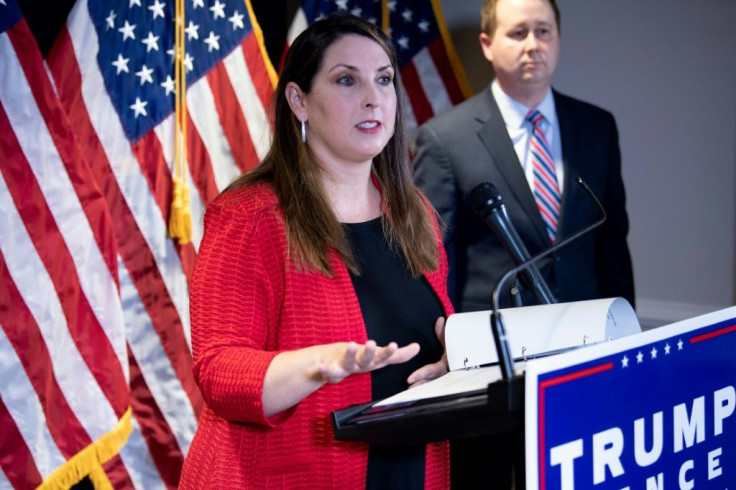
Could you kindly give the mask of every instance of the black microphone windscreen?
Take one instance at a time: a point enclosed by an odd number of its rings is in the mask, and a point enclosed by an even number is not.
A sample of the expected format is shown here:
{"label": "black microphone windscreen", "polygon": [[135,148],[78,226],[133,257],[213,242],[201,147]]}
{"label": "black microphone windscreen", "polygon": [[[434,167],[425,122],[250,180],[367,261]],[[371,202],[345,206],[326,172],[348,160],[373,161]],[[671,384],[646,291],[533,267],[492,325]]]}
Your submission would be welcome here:
{"label": "black microphone windscreen", "polygon": [[491,209],[503,203],[500,194],[500,193],[495,185],[489,182],[482,182],[473,188],[470,193],[470,198],[475,210],[480,214],[483,215],[487,214]]}

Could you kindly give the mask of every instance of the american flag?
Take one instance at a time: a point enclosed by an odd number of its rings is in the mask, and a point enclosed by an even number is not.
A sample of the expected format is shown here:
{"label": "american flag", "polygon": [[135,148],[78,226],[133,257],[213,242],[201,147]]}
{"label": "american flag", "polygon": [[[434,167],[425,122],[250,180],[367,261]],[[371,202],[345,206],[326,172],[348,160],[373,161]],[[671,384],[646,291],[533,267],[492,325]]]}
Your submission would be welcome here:
{"label": "american flag", "polygon": [[86,473],[95,483],[105,479],[101,464],[116,455],[131,431],[131,406],[123,308],[119,289],[116,245],[112,219],[91,170],[79,147],[43,64],[41,53],[15,0],[0,0],[0,433],[0,488],[35,488],[44,482],[58,488],[68,488]]}
{"label": "american flag", "polygon": [[290,27],[287,40],[287,46],[311,23],[329,14],[340,11],[353,13],[379,25],[389,33],[396,47],[403,88],[404,105],[407,110],[407,125],[410,132],[432,117],[446,111],[469,96],[470,90],[464,71],[455,52],[450,35],[446,27],[439,0],[305,0],[301,4]]}
{"label": "american flag", "polygon": [[[266,58],[260,30],[253,17],[250,0],[185,0],[185,59],[187,87],[187,180],[189,184],[193,231],[192,242],[180,246],[166,234],[172,195],[172,174],[174,155],[174,0],[127,0],[106,2],[79,0],[74,6],[46,61],[59,99],[79,143],[79,150],[89,164],[89,176],[74,177],[72,182],[97,184],[110,217],[111,228],[105,228],[96,220],[90,227],[95,234],[110,232],[111,240],[81,234],[78,223],[70,232],[88,254],[105,253],[99,269],[90,272],[93,293],[102,295],[106,270],[114,280],[116,296],[103,305],[90,305],[88,315],[109,315],[116,305],[123,325],[122,346],[103,348],[95,344],[82,366],[99,375],[93,363],[99,361],[125,380],[132,413],[130,436],[118,456],[105,466],[106,476],[115,488],[175,488],[202,406],[201,396],[193,380],[188,307],[188,279],[202,233],[201,215],[206,204],[240,172],[256,165],[268,147],[271,131],[266,113],[277,75]],[[26,289],[18,289],[11,304],[3,292],[1,314],[19,315],[17,303],[33,304],[42,292],[38,279],[56,272],[82,274],[71,261],[59,264],[60,242],[48,227],[40,229],[36,241],[13,243],[11,256],[3,244],[3,288],[9,288],[4,278],[11,273],[14,282],[27,281]],[[6,205],[27,204],[29,217],[45,218],[44,199],[53,213],[59,205],[52,201],[44,188],[30,193],[25,179],[14,183],[21,193]],[[52,342],[33,337],[16,348],[16,357],[35,356],[45,345],[50,352],[49,369],[64,369],[68,359],[55,357],[55,348],[70,348],[70,342]],[[14,465],[37,460],[40,478],[46,478],[55,463],[73,455],[67,450],[54,459],[24,452]],[[13,133],[35,139],[34,148],[44,160],[51,146],[39,138],[38,124],[13,124]],[[6,54],[0,61],[0,85],[11,87],[23,80],[6,69]],[[102,410],[102,399],[88,397],[80,388],[74,395],[87,410]],[[48,255],[31,269],[26,264],[35,247]],[[20,218],[2,227],[2,242],[11,239],[5,229],[24,229]],[[3,175],[7,164],[14,179],[20,178],[14,164],[3,157]],[[42,175],[53,183],[62,176],[47,168]],[[0,390],[6,407],[6,392],[16,383],[2,383]],[[102,356],[115,353],[119,368]],[[0,9],[4,8],[17,0],[0,0]],[[55,412],[54,400],[49,400],[52,416],[68,412]],[[114,325],[108,320],[98,321],[106,330]],[[7,339],[0,348],[5,361]],[[3,420],[18,421],[13,412]],[[95,249],[109,244],[113,249]],[[22,433],[15,440],[26,440]]]}

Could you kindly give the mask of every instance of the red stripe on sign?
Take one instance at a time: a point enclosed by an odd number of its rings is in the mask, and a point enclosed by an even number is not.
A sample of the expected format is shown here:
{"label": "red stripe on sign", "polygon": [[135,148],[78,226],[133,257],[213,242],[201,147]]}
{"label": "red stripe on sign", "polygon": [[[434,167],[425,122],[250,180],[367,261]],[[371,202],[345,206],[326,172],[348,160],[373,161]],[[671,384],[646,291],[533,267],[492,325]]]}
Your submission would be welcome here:
{"label": "red stripe on sign", "polygon": [[545,436],[545,421],[544,417],[545,411],[545,390],[549,387],[554,386],[604,372],[613,369],[613,363],[609,362],[603,364],[579,371],[541,381],[538,386],[538,418],[539,422],[538,439],[538,450],[539,488],[543,490],[546,488],[545,469],[546,471],[546,462],[544,450]]}

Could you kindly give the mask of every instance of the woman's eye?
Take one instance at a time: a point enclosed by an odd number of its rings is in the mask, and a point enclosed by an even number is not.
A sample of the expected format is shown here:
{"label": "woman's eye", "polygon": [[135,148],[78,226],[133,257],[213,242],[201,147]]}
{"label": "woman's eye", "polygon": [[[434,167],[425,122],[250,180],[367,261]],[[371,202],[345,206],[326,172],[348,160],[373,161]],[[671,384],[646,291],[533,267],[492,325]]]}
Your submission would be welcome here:
{"label": "woman's eye", "polygon": [[337,79],[337,83],[342,85],[346,85],[347,86],[352,85],[353,82],[353,78],[349,76],[342,76]]}
{"label": "woman's eye", "polygon": [[388,85],[392,84],[393,80],[393,77],[389,75],[379,76],[379,83],[383,84],[384,85]]}

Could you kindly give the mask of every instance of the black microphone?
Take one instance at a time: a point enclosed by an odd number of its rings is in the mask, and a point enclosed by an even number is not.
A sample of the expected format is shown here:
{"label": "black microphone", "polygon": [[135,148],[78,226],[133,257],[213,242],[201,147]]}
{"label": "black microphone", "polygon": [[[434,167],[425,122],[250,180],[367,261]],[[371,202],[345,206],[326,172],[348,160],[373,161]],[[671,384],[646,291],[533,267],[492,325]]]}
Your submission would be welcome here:
{"label": "black microphone", "polygon": [[[484,182],[475,186],[470,193],[471,201],[477,213],[494,232],[517,266],[531,259],[530,255],[510,220],[500,193],[494,184],[488,182]],[[557,301],[536,266],[532,264],[520,273],[519,280],[526,289],[532,290],[539,301],[543,304],[551,304]]]}
{"label": "black microphone", "polygon": [[599,218],[594,222],[572,234],[563,238],[550,247],[538,253],[509,270],[497,281],[492,294],[491,328],[493,333],[503,378],[507,380],[513,376],[513,358],[511,357],[505,330],[499,309],[499,298],[502,285],[513,275],[535,264],[543,258],[555,252],[564,246],[590,232],[605,222],[606,218],[606,211],[591,189],[578,175],[575,180],[586,192],[595,203],[600,213]]}

